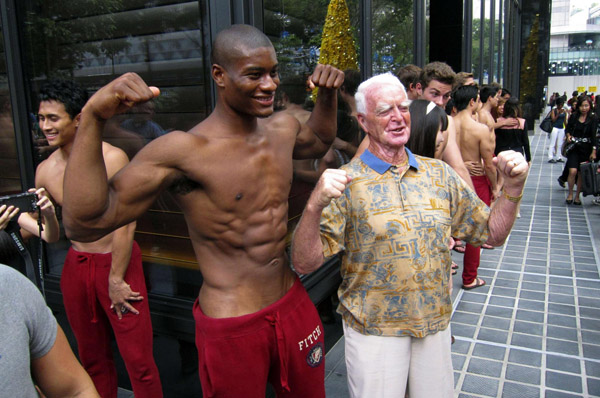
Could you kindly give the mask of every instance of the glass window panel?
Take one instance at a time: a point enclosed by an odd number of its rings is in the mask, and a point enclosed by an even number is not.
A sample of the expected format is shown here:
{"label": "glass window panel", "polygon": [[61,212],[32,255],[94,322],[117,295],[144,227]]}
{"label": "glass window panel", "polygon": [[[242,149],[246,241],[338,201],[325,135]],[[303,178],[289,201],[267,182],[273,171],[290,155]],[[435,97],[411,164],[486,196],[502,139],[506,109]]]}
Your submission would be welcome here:
{"label": "glass window panel", "polygon": [[0,26],[0,155],[0,196],[9,194],[18,193],[22,191],[20,170],[19,165],[14,126],[12,113],[11,100],[8,84],[3,34]]}
{"label": "glass window panel", "polygon": [[494,50],[494,60],[495,64],[494,71],[495,71],[494,80],[503,86],[503,49],[502,51],[504,40],[504,31],[503,27],[504,25],[502,21],[503,15],[503,0],[496,0],[495,5],[495,19]]}
{"label": "glass window panel", "polygon": [[[208,78],[208,60],[204,60],[206,31],[201,11],[206,8],[205,1],[165,0],[111,0],[95,1],[73,0],[23,0],[18,2],[22,25],[26,78],[31,84],[31,113],[37,113],[37,93],[39,88],[49,77],[60,76],[75,79],[92,93],[97,89],[125,72],[137,72],[148,84],[160,87],[161,95],[151,103],[135,107],[126,114],[115,117],[107,122],[103,139],[123,149],[131,159],[148,141],[173,130],[186,131],[204,119],[210,110]],[[136,238],[142,250],[149,292],[196,298],[201,281],[187,229],[182,213],[169,193],[164,193],[154,204],[137,222]],[[50,273],[59,275],[68,241],[64,240],[51,246]],[[39,162],[48,155],[48,148],[38,144],[37,150]]]}
{"label": "glass window panel", "polygon": [[472,66],[472,72],[474,75],[474,80],[479,84],[483,82],[480,75],[481,59],[480,52],[481,44],[480,46],[481,36],[481,0],[473,0],[472,17],[472,28],[473,32],[472,39],[472,58],[471,62]]}
{"label": "glass window panel", "polygon": [[383,73],[389,71],[394,72],[399,68],[407,64],[412,64],[414,59],[413,38],[414,33],[413,14],[413,0],[372,0],[372,47],[373,55],[372,64],[373,74]]}

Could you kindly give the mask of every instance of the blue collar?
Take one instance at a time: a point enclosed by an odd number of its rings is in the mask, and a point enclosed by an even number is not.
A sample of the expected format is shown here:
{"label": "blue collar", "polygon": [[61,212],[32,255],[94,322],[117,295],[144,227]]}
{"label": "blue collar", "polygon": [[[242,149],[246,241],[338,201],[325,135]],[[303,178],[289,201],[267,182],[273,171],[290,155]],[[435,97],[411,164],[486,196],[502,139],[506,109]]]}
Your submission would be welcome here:
{"label": "blue collar", "polygon": [[[389,168],[395,166],[384,161],[373,155],[367,148],[360,157],[363,162],[375,171],[380,174],[384,174]],[[418,163],[416,159],[412,153],[409,149],[405,147],[406,152],[408,156],[408,162],[409,166],[418,169]]]}

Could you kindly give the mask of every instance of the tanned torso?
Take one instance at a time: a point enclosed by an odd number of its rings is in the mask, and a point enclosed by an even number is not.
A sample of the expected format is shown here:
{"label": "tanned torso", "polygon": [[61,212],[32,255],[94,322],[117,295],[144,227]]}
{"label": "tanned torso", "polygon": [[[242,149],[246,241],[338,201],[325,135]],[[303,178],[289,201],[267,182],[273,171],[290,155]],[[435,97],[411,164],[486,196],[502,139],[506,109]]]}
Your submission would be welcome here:
{"label": "tanned torso", "polygon": [[210,117],[187,133],[173,132],[152,142],[131,162],[132,167],[139,161],[160,162],[163,157],[174,163],[169,165],[168,188],[175,196],[184,213],[195,252],[204,281],[199,294],[200,305],[205,314],[215,318],[238,316],[255,312],[281,298],[294,283],[295,275],[290,269],[285,251],[287,226],[288,200],[292,179],[292,157],[297,132],[287,127],[290,115],[280,117],[276,115],[266,119],[258,119],[255,132],[234,132],[228,133]]}
{"label": "tanned torso", "polygon": [[[57,148],[47,159],[40,163],[36,171],[36,187],[44,187],[49,194],[54,203],[60,206],[63,206],[63,187],[64,175],[68,157],[67,149]],[[112,245],[113,233],[110,233],[95,241],[91,242],[81,242],[70,240],[73,248],[78,251],[92,253],[108,253],[112,252]],[[107,143],[103,143],[103,153],[105,157],[113,151],[121,151]]]}
{"label": "tanned torso", "polygon": [[474,163],[481,165],[482,156],[481,147],[483,141],[494,141],[487,126],[481,123],[474,121],[472,117],[468,113],[460,112],[454,118],[457,134],[457,142],[460,149],[463,160],[472,175],[470,166]]}

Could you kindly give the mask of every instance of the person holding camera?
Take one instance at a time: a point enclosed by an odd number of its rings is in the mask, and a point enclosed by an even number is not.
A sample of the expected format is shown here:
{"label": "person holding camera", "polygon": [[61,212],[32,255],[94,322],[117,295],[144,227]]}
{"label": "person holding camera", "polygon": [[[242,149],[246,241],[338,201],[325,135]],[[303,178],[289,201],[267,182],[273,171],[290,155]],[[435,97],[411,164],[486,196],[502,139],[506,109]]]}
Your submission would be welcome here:
{"label": "person holding camera", "polygon": [[[45,188],[36,189],[32,188],[28,192],[34,195],[37,200],[36,205],[40,212],[38,214],[35,209],[28,208],[23,210],[34,210],[30,212],[24,211],[15,205],[16,203],[11,204],[11,197],[7,197],[5,202],[0,207],[0,263],[8,264],[16,268],[20,268],[18,260],[19,249],[18,245],[22,244],[23,237],[26,241],[30,236],[37,236],[49,243],[56,242],[59,238],[60,230],[53,203],[46,194]],[[41,215],[41,229],[39,224],[39,214]],[[18,243],[13,239],[16,237],[22,243]],[[14,237],[10,235],[13,231],[16,233]]]}
{"label": "person holding camera", "polygon": [[[103,398],[116,398],[118,389],[116,369],[111,346],[111,327],[114,334],[122,357],[127,368],[135,397],[162,398],[162,388],[158,370],[153,357],[153,335],[142,264],[140,247],[134,241],[135,221],[90,242],[71,241],[72,245],[67,254],[60,283],[66,315],[77,341],[80,360]],[[69,158],[80,121],[81,111],[88,98],[87,92],[74,82],[63,80],[51,80],[42,86],[39,95],[40,103],[38,113],[39,126],[51,147],[58,148],[38,166],[36,173],[36,186],[44,186],[58,206],[63,204],[63,182],[66,165]],[[130,161],[124,151],[107,143],[103,143],[100,149],[109,179]]]}

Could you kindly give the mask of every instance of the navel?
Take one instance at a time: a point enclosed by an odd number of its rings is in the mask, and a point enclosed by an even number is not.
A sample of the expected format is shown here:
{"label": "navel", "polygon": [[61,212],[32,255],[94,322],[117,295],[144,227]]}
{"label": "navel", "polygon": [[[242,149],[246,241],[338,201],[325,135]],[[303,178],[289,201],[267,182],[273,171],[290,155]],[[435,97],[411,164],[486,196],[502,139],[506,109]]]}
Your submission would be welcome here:
{"label": "navel", "polygon": [[238,193],[235,198],[237,202],[238,201],[241,200],[243,198],[243,194],[242,193]]}

